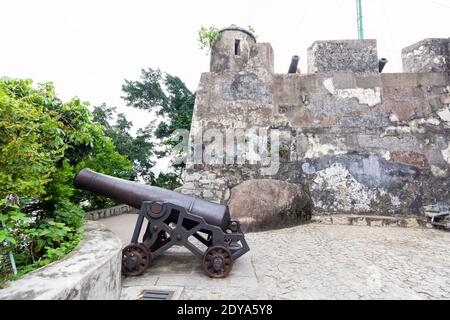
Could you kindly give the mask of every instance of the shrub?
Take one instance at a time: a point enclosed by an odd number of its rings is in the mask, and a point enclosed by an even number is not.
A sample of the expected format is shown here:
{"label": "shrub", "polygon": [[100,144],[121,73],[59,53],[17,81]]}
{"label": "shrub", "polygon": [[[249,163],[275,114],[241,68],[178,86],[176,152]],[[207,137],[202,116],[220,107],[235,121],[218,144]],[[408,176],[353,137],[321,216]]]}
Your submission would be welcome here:
{"label": "shrub", "polygon": [[[31,80],[21,80],[0,78],[0,222],[0,260],[4,262],[9,251],[13,252],[20,275],[60,258],[73,249],[82,238],[83,232],[84,212],[78,202],[91,200],[79,195],[72,186],[75,172],[82,166],[89,165],[95,169],[106,168],[107,173],[123,177],[132,176],[132,163],[116,151],[109,138],[103,137],[103,126],[92,121],[92,116],[88,109],[88,104],[76,98],[64,103],[56,96],[53,84],[47,83],[34,86]],[[1,283],[8,274],[4,270],[0,270]]]}
{"label": "shrub", "polygon": [[200,47],[201,50],[206,49],[208,54],[214,47],[214,46],[220,38],[221,35],[219,29],[218,29],[214,26],[212,26],[208,28],[206,28],[202,26],[199,31],[198,34],[198,40]]}

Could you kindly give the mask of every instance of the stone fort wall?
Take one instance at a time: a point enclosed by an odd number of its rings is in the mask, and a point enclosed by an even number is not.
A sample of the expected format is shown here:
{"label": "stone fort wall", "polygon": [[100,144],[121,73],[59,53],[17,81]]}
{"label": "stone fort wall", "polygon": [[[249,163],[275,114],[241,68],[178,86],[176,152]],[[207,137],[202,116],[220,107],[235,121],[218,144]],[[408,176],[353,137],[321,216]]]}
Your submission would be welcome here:
{"label": "stone fort wall", "polygon": [[[273,74],[273,51],[269,43],[258,43],[247,31],[233,26],[222,30],[222,36],[211,53],[211,72],[203,73],[198,87],[190,136],[190,142],[201,140],[202,146],[192,143],[184,176],[184,185],[179,191],[226,204],[233,188],[245,180],[267,178],[281,180],[300,185],[311,194],[315,212],[371,214],[419,215],[427,205],[437,205],[447,211],[450,204],[450,99],[448,39],[427,39],[404,49],[402,54],[405,73],[379,73],[376,40],[318,41],[308,48],[308,74]],[[271,154],[271,163],[267,164],[257,158],[243,161],[235,152],[241,148],[247,153],[251,150],[247,133],[255,129],[270,133],[276,130],[282,147],[279,152]],[[214,151],[217,146],[224,146],[224,153]],[[276,161],[277,170],[269,170]],[[205,157],[212,161],[205,163]]]}

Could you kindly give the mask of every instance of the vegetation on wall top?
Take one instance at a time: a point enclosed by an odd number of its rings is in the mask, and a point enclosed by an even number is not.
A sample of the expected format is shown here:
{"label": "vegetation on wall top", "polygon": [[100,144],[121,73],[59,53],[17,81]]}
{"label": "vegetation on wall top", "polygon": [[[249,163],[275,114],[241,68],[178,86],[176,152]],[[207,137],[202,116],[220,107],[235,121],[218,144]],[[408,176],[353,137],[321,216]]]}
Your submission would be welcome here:
{"label": "vegetation on wall top", "polygon": [[214,46],[220,38],[221,34],[220,35],[219,29],[214,26],[211,26],[208,28],[201,26],[200,30],[198,32],[198,41],[200,45],[200,49],[205,50],[206,50],[208,55],[210,53]]}

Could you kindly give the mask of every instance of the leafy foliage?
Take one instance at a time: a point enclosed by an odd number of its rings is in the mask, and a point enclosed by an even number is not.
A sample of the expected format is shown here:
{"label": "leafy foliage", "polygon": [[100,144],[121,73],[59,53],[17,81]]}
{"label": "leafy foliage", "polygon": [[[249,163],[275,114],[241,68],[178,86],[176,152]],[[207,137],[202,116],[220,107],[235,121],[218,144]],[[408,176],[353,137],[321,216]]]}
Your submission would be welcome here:
{"label": "leafy foliage", "polygon": [[198,33],[198,41],[200,45],[200,49],[205,49],[207,50],[207,54],[212,50],[217,42],[220,38],[221,35],[219,31],[215,26],[211,26],[208,28],[201,26],[201,27]]}
{"label": "leafy foliage", "polygon": [[256,32],[254,28],[250,25],[249,24],[247,29],[253,34],[256,39],[257,37]]}
{"label": "leafy foliage", "polygon": [[75,192],[72,183],[75,172],[84,165],[103,172],[124,177],[133,176],[132,164],[126,157],[119,154],[110,139],[103,135],[103,126],[93,121],[87,104],[75,98],[65,103],[58,98],[51,83],[39,84],[36,89],[31,80],[19,80],[0,78],[0,220],[4,226],[0,228],[0,243],[7,243],[0,247],[0,260],[4,260],[7,251],[12,251],[16,259],[17,266],[21,274],[60,258],[75,247],[81,238],[83,233],[81,226],[84,221],[84,212],[77,203],[87,201],[95,207],[97,200]]}
{"label": "leafy foliage", "polygon": [[93,120],[104,125],[104,134],[110,138],[120,154],[125,155],[133,164],[133,173],[130,179],[135,181],[139,176],[147,183],[152,183],[155,174],[151,170],[155,164],[151,157],[154,155],[154,145],[151,139],[151,125],[143,129],[138,129],[135,137],[131,134],[132,122],[128,121],[123,113],[118,113],[116,123],[111,124],[113,118],[116,113],[115,108],[109,108],[104,104],[94,107],[93,113],[94,117]]}
{"label": "leafy foliage", "polygon": [[[181,79],[176,76],[168,74],[164,74],[158,69],[155,70],[150,68],[146,70],[142,69],[140,80],[136,81],[125,80],[125,84],[121,87],[124,94],[123,98],[128,106],[153,112],[165,119],[160,121],[155,130],[152,130],[149,126],[145,132],[150,133],[162,141],[160,146],[166,146],[163,150],[154,152],[159,158],[167,156],[174,151],[174,146],[179,142],[179,138],[173,139],[172,134],[178,129],[183,129],[190,130],[193,110],[195,102],[195,95],[189,90]],[[175,184],[174,175],[170,175],[166,177],[162,174],[151,183],[161,186],[179,186],[179,177]],[[175,170],[182,171],[183,165],[174,166]]]}
{"label": "leafy foliage", "polygon": [[[205,50],[208,55],[213,49],[216,43],[220,40],[221,34],[219,30],[219,29],[214,26],[211,26],[208,28],[201,26],[200,30],[198,32],[198,39],[199,45],[201,50]],[[248,25],[248,31],[253,34],[256,39],[258,37],[257,36],[254,28],[250,25]]]}
{"label": "leafy foliage", "polygon": [[173,190],[181,186],[178,175],[174,173],[160,173],[154,182],[154,185],[171,190]]}
{"label": "leafy foliage", "polygon": [[140,81],[135,81],[125,80],[125,84],[121,87],[124,94],[123,98],[128,106],[155,112],[160,116],[167,118],[167,121],[161,121],[155,131],[156,138],[167,138],[177,129],[190,129],[193,109],[195,101],[195,96],[178,77],[167,74],[163,75],[159,69],[154,70],[150,68],[146,70],[142,69]]}

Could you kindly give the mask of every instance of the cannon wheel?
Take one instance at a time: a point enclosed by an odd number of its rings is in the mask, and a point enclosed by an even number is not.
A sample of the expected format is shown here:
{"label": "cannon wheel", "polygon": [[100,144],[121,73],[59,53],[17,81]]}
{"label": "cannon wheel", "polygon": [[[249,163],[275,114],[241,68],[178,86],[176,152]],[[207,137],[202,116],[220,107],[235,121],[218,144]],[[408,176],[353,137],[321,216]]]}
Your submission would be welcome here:
{"label": "cannon wheel", "polygon": [[122,250],[122,273],[127,276],[137,276],[142,274],[148,266],[150,262],[151,258],[151,254],[149,250],[142,244],[131,243]]}
{"label": "cannon wheel", "polygon": [[202,265],[204,270],[210,277],[215,278],[223,278],[227,276],[230,272],[233,265],[233,261],[232,256],[230,250],[223,246],[210,246],[206,251],[203,258],[203,263]]}

